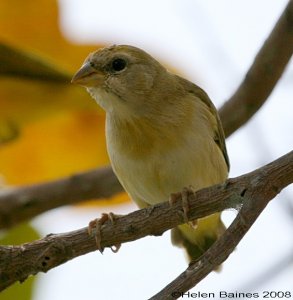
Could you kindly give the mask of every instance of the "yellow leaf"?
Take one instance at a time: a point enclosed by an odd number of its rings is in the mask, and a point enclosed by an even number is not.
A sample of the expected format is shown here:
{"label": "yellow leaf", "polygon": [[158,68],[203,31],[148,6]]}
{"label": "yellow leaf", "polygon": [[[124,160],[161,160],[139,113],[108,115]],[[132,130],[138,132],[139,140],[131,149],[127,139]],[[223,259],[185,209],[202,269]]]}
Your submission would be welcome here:
{"label": "yellow leaf", "polygon": [[[85,170],[108,164],[104,133],[104,114],[97,105],[81,87],[70,86],[70,78],[80,65],[88,54],[101,46],[74,44],[64,38],[60,31],[57,2],[50,0],[29,0],[23,1],[11,0],[9,1],[0,1],[0,40],[2,44],[0,48],[1,74],[0,87],[0,173],[4,176],[7,183],[11,185],[35,183],[60,177]],[[51,80],[57,76],[60,80]]]}
{"label": "yellow leaf", "polygon": [[55,179],[62,176],[108,164],[108,157],[105,149],[104,126],[104,116],[96,113],[82,112],[74,113],[61,113],[52,118],[40,120],[25,127],[18,139],[0,148],[0,169],[8,184],[26,184]]}

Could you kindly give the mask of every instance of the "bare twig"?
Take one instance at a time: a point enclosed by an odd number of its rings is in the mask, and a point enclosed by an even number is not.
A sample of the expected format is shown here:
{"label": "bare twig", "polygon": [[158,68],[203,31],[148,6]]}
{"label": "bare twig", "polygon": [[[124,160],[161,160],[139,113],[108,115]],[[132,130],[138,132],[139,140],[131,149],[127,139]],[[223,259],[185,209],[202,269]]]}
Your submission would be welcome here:
{"label": "bare twig", "polygon": [[44,59],[35,54],[31,53],[27,53],[24,51],[2,43],[0,43],[0,75],[19,77],[26,79],[40,80],[48,82],[63,83],[68,83],[71,77],[70,74],[58,68],[57,66],[50,64]]}
{"label": "bare twig", "polygon": [[0,191],[0,228],[6,228],[53,208],[68,204],[72,204],[83,200],[87,200],[97,198],[105,198],[122,191],[122,188],[116,177],[113,173],[112,169],[108,167],[86,172],[81,174],[77,174],[63,179],[41,184],[15,188],[7,188]]}
{"label": "bare twig", "polygon": [[[192,265],[180,276],[158,295],[164,295],[164,297],[157,296],[153,299],[171,299],[172,292],[177,291],[184,292],[193,286],[227,258],[254,221],[270,200],[274,198],[284,187],[293,182],[293,151],[265,166],[245,175],[232,179],[228,179],[225,183],[201,190],[188,197],[190,205],[189,220],[196,219],[229,208],[239,208],[240,204],[244,204],[235,220],[224,235],[205,253],[199,261]],[[0,246],[0,291],[17,281],[23,281],[30,275],[45,272],[80,255],[96,250],[96,243],[94,238],[88,236],[87,228],[61,234],[52,234],[40,240],[18,246]],[[101,247],[108,247],[138,239],[148,235],[159,235],[167,230],[185,222],[182,213],[181,201],[179,201],[171,207],[168,202],[161,203],[151,207],[134,212],[116,219],[114,225],[109,221],[102,226],[101,233]]]}
{"label": "bare twig", "polygon": [[246,74],[245,78],[231,98],[223,105],[219,111],[226,137],[230,136],[234,132],[252,117],[264,103],[272,91],[281,76],[293,53],[293,0],[291,0],[284,11],[271,33],[255,58],[254,62]]}

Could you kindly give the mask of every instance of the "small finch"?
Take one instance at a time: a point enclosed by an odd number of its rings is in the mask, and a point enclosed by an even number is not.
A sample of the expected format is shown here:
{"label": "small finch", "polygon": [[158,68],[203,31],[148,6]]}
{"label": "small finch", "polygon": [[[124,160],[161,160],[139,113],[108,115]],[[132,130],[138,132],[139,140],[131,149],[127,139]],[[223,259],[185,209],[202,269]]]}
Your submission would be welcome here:
{"label": "small finch", "polygon": [[[172,193],[182,191],[189,192],[188,186],[194,191],[225,181],[228,175],[229,163],[222,126],[216,109],[206,93],[200,87],[181,77],[170,72],[150,55],[138,48],[126,45],[115,45],[110,47],[101,49],[89,55],[80,69],[73,78],[72,82],[84,86],[90,94],[106,112],[106,133],[107,149],[113,169],[122,185],[134,202],[141,208],[167,201]],[[197,259],[222,234],[225,229],[220,217],[220,212],[203,218],[198,219],[195,226],[191,226],[187,223],[172,229],[172,243],[185,248],[190,261]],[[184,212],[188,213],[186,206]]]}

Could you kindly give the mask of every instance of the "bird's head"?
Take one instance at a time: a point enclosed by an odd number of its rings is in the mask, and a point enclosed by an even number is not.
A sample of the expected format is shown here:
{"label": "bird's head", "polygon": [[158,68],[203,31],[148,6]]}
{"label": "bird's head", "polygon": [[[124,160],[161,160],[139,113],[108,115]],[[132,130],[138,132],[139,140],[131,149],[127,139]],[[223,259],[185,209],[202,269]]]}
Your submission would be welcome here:
{"label": "bird's head", "polygon": [[161,77],[166,81],[166,69],[147,53],[140,49],[132,46],[122,45],[115,45],[110,47],[104,48],[90,54],[87,58],[82,66],[74,76],[71,82],[77,84],[84,86],[95,100],[108,112],[115,112],[128,114],[143,115],[156,104],[151,101],[156,101],[158,95],[153,94]]}

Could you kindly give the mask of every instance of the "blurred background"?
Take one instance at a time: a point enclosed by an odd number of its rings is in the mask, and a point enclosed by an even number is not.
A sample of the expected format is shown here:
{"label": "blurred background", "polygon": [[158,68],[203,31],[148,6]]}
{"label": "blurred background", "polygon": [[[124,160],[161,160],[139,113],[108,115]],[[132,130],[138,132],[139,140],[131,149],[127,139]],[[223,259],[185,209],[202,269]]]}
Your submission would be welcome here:
{"label": "blurred background", "polygon": [[[88,53],[100,47],[113,44],[130,44],[144,49],[171,69],[204,88],[218,108],[232,95],[240,83],[259,49],[287,4],[285,0],[274,1],[190,0],[123,0],[61,0],[57,1],[47,0],[2,0],[0,4],[0,162],[1,186],[21,185],[47,181],[108,164],[104,134],[104,113],[81,87],[70,86],[70,78],[80,66]],[[172,247],[168,231],[161,237],[149,237],[123,245],[117,255],[106,249],[103,255],[96,252],[78,258],[48,272],[31,278],[22,285],[17,284],[0,294],[0,299],[32,299],[37,300],[62,299],[147,299],[160,290],[184,270],[187,266],[182,250]],[[263,291],[287,292],[293,290],[293,191],[292,186],[282,192],[266,209],[226,262],[221,273],[212,273],[192,290],[216,294],[220,291],[235,292],[258,292],[261,298]],[[231,163],[230,178],[253,170],[292,150],[293,138],[292,98],[293,68],[291,61],[281,79],[266,103],[250,121],[227,140],[227,145]],[[2,243],[15,244],[30,241],[50,233],[64,232],[86,226],[90,220],[97,217],[103,212],[127,213],[136,209],[124,193],[109,200],[91,202],[82,205],[58,208],[41,215],[30,222],[1,233]],[[228,225],[236,215],[233,211],[223,212],[224,222]],[[44,71],[44,79],[39,76],[40,71]]]}

